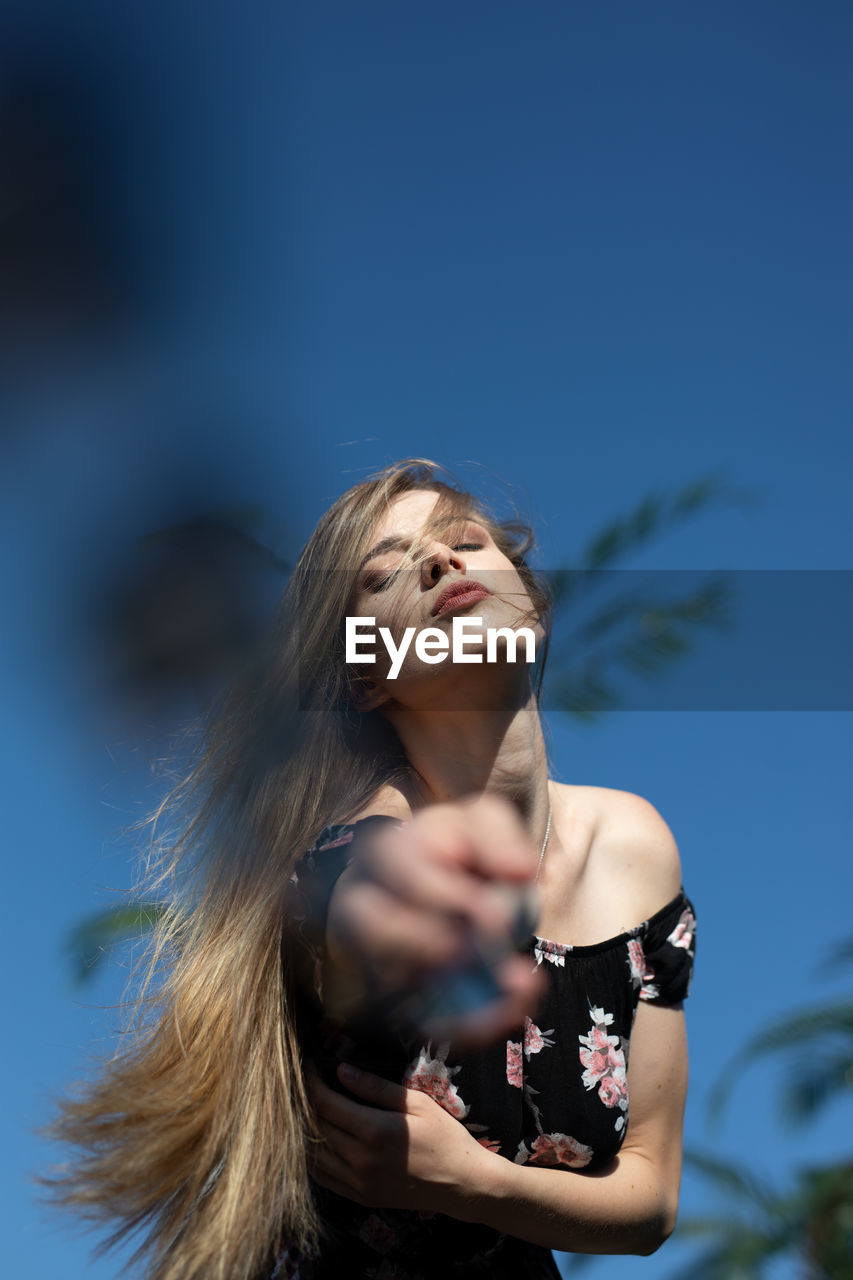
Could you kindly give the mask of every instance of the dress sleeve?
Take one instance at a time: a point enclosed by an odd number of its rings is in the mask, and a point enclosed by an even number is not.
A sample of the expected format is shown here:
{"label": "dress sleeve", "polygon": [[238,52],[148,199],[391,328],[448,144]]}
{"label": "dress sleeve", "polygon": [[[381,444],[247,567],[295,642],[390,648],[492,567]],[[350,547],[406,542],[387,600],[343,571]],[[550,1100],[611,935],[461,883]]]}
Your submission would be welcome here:
{"label": "dress sleeve", "polygon": [[641,935],[629,943],[629,964],[640,981],[639,1000],[664,1005],[677,1004],[688,996],[693,972],[696,920],[693,906],[682,890],[680,895],[650,919]]}
{"label": "dress sleeve", "polygon": [[309,986],[320,1004],[323,998],[322,975],[326,941],[326,926],[330,900],[337,881],[354,857],[358,839],[377,822],[396,821],[389,816],[373,815],[352,824],[327,825],[312,846],[298,859],[290,878],[287,895],[288,911],[293,932],[297,943],[297,971],[303,985]]}

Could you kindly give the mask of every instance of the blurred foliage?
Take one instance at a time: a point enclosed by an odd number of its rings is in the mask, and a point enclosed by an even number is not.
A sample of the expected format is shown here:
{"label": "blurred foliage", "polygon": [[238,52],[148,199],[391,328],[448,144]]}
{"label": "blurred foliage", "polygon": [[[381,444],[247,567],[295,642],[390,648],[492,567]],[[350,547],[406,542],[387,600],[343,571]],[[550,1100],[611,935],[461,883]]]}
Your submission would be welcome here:
{"label": "blurred foliage", "polygon": [[[805,1280],[853,1280],[853,1161],[847,1159],[821,1166],[795,1169],[791,1190],[774,1190],[746,1169],[693,1150],[686,1153],[686,1163],[703,1177],[710,1195],[722,1203],[722,1211],[714,1217],[689,1217],[679,1222],[675,1237],[681,1241],[710,1239],[709,1246],[669,1280],[762,1280],[778,1257],[795,1259]],[[737,1052],[720,1076],[709,1103],[709,1116],[718,1121],[735,1085],[751,1064],[767,1058],[782,1058],[785,1070],[779,1110],[782,1120],[799,1127],[853,1088],[853,999],[847,998],[810,1006],[777,1019]],[[853,961],[853,936],[834,948],[823,968],[832,971]]]}
{"label": "blurred foliage", "polygon": [[82,983],[89,979],[94,968],[109,949],[121,942],[142,936],[154,928],[167,909],[164,904],[143,900],[136,900],[92,914],[78,924],[68,937],[66,944],[76,982]]}
{"label": "blurred foliage", "polygon": [[85,641],[97,654],[98,697],[104,703],[123,712],[126,720],[170,722],[179,710],[192,705],[201,715],[239,667],[249,658],[265,624],[271,599],[279,592],[291,565],[249,530],[260,518],[257,511],[219,507],[181,520],[141,537],[132,546],[120,548],[113,562],[102,568],[85,599]]}
{"label": "blurred foliage", "polygon": [[[746,1044],[720,1075],[711,1096],[709,1107],[712,1118],[719,1119],[735,1085],[750,1065],[764,1058],[782,1055],[785,1061],[785,1073],[780,1102],[780,1111],[784,1119],[797,1126],[815,1117],[832,1101],[853,1089],[853,997],[848,996],[792,1012],[777,1019]],[[836,971],[853,960],[853,936],[831,950],[822,967],[824,973]]]}
{"label": "blurred foliage", "polygon": [[796,1258],[800,1274],[808,1280],[853,1280],[853,1162],[797,1169],[792,1189],[786,1192],[769,1189],[766,1183],[732,1164],[695,1151],[685,1153],[685,1163],[703,1176],[710,1192],[721,1202],[721,1212],[707,1217],[692,1216],[679,1223],[674,1239],[711,1242],[683,1268],[670,1274],[666,1280],[764,1280],[779,1257]]}
{"label": "blurred foliage", "polygon": [[[249,652],[262,623],[252,583],[272,575],[283,584],[293,559],[268,547],[254,532],[263,517],[258,508],[218,508],[148,533],[129,554],[123,551],[112,571],[100,582],[90,609],[90,636],[101,655],[106,697],[133,714],[168,716],[169,709],[186,703],[185,694],[201,709]],[[623,701],[612,678],[621,668],[650,681],[660,676],[673,661],[690,651],[698,630],[729,623],[729,593],[724,577],[709,574],[700,589],[668,601],[637,592],[594,606],[604,575],[649,542],[711,506],[753,503],[756,495],[727,485],[717,472],[694,480],[671,495],[649,494],[627,516],[615,519],[592,538],[576,560],[549,576],[556,619],[565,612],[589,615],[549,656],[547,705],[587,721]],[[112,944],[148,932],[155,924],[163,908],[157,904],[129,902],[101,912],[78,925],[68,942],[78,980],[86,979]]]}
{"label": "blurred foliage", "polygon": [[711,506],[752,506],[759,500],[756,492],[729,485],[718,471],[693,480],[670,495],[655,493],[647,495],[626,516],[616,518],[590,539],[576,560],[548,575],[554,603],[555,633],[559,622],[559,648],[550,644],[543,704],[588,722],[625,704],[615,679],[624,671],[650,683],[661,677],[677,659],[688,655],[700,630],[732,626],[732,590],[726,573],[704,573],[701,584],[684,594],[669,599],[642,589],[623,592],[616,599],[595,604],[604,587],[620,580],[624,562],[656,538],[669,533]]}

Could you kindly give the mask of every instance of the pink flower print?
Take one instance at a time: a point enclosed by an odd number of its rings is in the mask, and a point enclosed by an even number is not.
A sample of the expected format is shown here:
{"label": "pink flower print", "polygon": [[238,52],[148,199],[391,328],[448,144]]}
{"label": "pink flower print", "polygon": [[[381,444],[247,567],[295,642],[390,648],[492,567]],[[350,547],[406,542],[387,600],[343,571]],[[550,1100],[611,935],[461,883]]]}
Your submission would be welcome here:
{"label": "pink flower print", "polygon": [[[642,941],[638,938],[632,938],[627,942],[628,959],[633,987],[641,987],[641,997],[644,991],[652,991],[651,984],[655,975],[645,956]],[[643,997],[648,999],[653,997],[647,994]],[[653,994],[658,994],[655,988]]]}
{"label": "pink flower print", "polygon": [[509,1084],[514,1087],[521,1088],[523,1084],[522,1059],[522,1042],[507,1041],[507,1079]]}
{"label": "pink flower print", "polygon": [[464,1119],[470,1108],[464,1103],[451,1079],[461,1069],[460,1065],[448,1069],[446,1059],[450,1046],[446,1043],[434,1058],[429,1056],[428,1047],[422,1047],[417,1058],[406,1070],[403,1076],[402,1083],[408,1088],[426,1093],[458,1120]]}
{"label": "pink flower print", "polygon": [[[592,1024],[588,1036],[578,1036],[582,1046],[579,1051],[580,1062],[584,1069],[582,1081],[588,1091],[598,1086],[598,1096],[605,1106],[625,1112],[628,1106],[627,1074],[625,1053],[618,1036],[608,1034],[606,1029],[613,1020],[613,1015],[594,1007],[591,1011]],[[617,1121],[617,1129],[622,1126]]]}
{"label": "pink flower print", "polygon": [[625,1058],[622,1048],[614,1048],[611,1044],[607,1051],[608,1071],[612,1074],[617,1074],[625,1071]]}
{"label": "pink flower print", "polygon": [[565,956],[573,950],[571,944],[562,944],[537,937],[534,949],[537,967],[545,960],[557,967],[565,967]]}
{"label": "pink flower print", "polygon": [[685,909],[681,914],[679,921],[672,933],[668,936],[667,941],[675,947],[691,951],[695,926],[695,918],[689,909]]}
{"label": "pink flower print", "polygon": [[585,1067],[583,1082],[588,1090],[594,1088],[603,1076],[610,1073],[616,1065],[624,1065],[624,1059],[619,1048],[619,1037],[607,1035],[606,1028],[613,1020],[613,1014],[605,1014],[602,1009],[591,1009],[593,1023],[587,1036],[579,1036],[580,1043],[586,1047],[579,1050],[581,1064]]}
{"label": "pink flower print", "polygon": [[396,1244],[396,1234],[390,1226],[377,1214],[372,1214],[365,1220],[359,1231],[359,1238],[372,1249],[381,1254],[385,1254]]}
{"label": "pink flower print", "polygon": [[603,1053],[587,1050],[580,1050],[580,1057],[581,1063],[585,1068],[583,1081],[586,1088],[591,1089],[606,1073],[608,1068],[607,1057]]}
{"label": "pink flower print", "polygon": [[627,946],[630,970],[633,986],[641,984],[644,965],[644,954],[641,941],[637,938],[633,938],[628,941]]}
{"label": "pink flower print", "polygon": [[532,1145],[532,1150],[528,1164],[551,1167],[562,1166],[572,1168],[582,1168],[590,1162],[593,1154],[592,1148],[563,1133],[542,1134]]}
{"label": "pink flower print", "polygon": [[627,1090],[626,1081],[614,1075],[603,1077],[599,1086],[598,1095],[604,1105],[611,1108],[618,1107],[623,1108],[623,1103],[627,1105]]}
{"label": "pink flower print", "polygon": [[553,1033],[553,1028],[543,1033],[529,1017],[525,1017],[524,1036],[523,1046],[525,1056],[529,1059],[531,1055],[539,1053],[543,1048],[553,1046],[554,1041],[548,1038]]}

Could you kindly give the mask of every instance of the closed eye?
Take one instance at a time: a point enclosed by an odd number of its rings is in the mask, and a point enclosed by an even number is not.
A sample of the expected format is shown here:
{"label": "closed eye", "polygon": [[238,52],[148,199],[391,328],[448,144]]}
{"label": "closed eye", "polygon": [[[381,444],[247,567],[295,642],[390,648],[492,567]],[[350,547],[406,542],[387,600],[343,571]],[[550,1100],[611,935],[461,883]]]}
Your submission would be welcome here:
{"label": "closed eye", "polygon": [[393,573],[384,577],[379,578],[369,575],[364,579],[364,588],[374,593],[385,590],[392,581]]}
{"label": "closed eye", "polygon": [[[367,575],[364,580],[364,588],[374,593],[386,590],[393,578],[396,571],[392,572],[384,576]],[[458,551],[475,551],[483,549],[484,544],[479,542],[469,542],[454,545],[451,550]]]}

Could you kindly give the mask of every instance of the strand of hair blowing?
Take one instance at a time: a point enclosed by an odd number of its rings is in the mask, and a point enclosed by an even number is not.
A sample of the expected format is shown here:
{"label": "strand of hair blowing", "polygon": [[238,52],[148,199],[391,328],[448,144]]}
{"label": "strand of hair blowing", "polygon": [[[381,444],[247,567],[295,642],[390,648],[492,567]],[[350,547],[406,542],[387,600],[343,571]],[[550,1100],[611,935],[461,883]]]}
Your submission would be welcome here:
{"label": "strand of hair blowing", "polygon": [[[408,459],[353,487],[324,515],[297,563],[273,626],[269,646],[226,698],[194,757],[192,767],[151,818],[151,847],[139,888],[170,902],[133,977],[137,994],[116,1053],[62,1102],[48,1133],[75,1148],[75,1158],[43,1181],[58,1202],[114,1229],[99,1253],[130,1237],[141,1240],[131,1262],[145,1260],[149,1280],[262,1280],[285,1243],[311,1251],[322,1234],[307,1172],[306,1148],[317,1133],[305,1090],[295,1017],[286,890],[295,861],[326,823],[357,813],[380,788],[406,767],[397,741],[381,716],[353,712],[347,693],[342,628],[354,577],[339,567],[359,564],[378,516],[397,495],[418,487],[435,489],[453,505],[475,501],[437,480],[435,464]],[[523,569],[529,531],[488,522]]]}
{"label": "strand of hair blowing", "polygon": [[[296,707],[291,681],[275,679],[290,661],[298,669],[291,628],[276,629],[281,666],[270,675],[267,662],[233,694],[200,752],[200,759],[154,816],[155,831],[170,814],[185,824],[177,840],[161,837],[145,881],[145,896],[168,889],[174,905],[159,923],[144,962],[129,1026],[114,1057],[63,1103],[49,1134],[78,1148],[78,1159],[46,1181],[58,1201],[114,1228],[103,1250],[139,1232],[143,1237],[133,1261],[146,1258],[150,1280],[251,1280],[268,1270],[284,1240],[308,1251],[317,1245],[320,1230],[307,1173],[306,1143],[315,1131],[304,1087],[292,1002],[292,975],[286,966],[286,887],[294,862],[331,815],[350,812],[363,805],[395,768],[388,755],[355,750],[346,733],[314,705]],[[326,695],[317,688],[314,704]]]}

